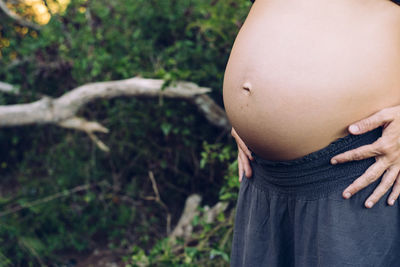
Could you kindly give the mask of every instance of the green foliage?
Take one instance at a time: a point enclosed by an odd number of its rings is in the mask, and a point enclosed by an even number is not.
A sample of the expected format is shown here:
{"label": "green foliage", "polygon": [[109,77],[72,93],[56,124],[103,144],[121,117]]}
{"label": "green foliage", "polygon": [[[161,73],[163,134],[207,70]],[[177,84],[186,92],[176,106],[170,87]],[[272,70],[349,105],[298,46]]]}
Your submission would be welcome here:
{"label": "green foliage", "polygon": [[[98,137],[112,149],[108,154],[100,151],[86,134],[44,125],[4,129],[0,130],[0,184],[2,189],[0,193],[0,265],[27,266],[65,262],[62,256],[65,250],[86,253],[98,247],[125,249],[132,267],[139,262],[164,266],[225,266],[228,260],[233,214],[221,214],[218,221],[208,225],[199,217],[195,223],[197,228],[193,237],[199,245],[172,244],[165,238],[166,210],[157,203],[147,199],[155,194],[148,173],[153,172],[161,196],[173,218],[179,218],[184,201],[190,193],[201,193],[205,205],[221,200],[234,202],[238,188],[235,148],[226,134],[211,126],[190,103],[180,100],[119,98],[110,100],[100,100],[85,107],[79,115],[101,123],[112,131]],[[0,80],[16,85],[22,91],[19,96],[0,94],[0,105],[37,101],[42,95],[57,97],[84,83],[130,78],[137,75],[164,79],[168,82],[187,80],[212,88],[211,96],[222,105],[221,91],[224,68],[235,36],[248,11],[250,1],[186,0],[156,1],[152,0],[94,1],[72,0],[64,14],[54,14],[49,23],[38,32],[31,30],[24,34],[16,30],[19,26],[9,19],[1,18],[1,37],[9,40],[9,46],[1,47]],[[178,252],[172,249],[181,246]]]}
{"label": "green foliage", "polygon": [[[187,267],[208,266],[229,266],[229,255],[233,226],[233,212],[228,219],[222,218],[217,223],[208,223],[203,219],[199,219],[198,224],[192,226],[197,227],[198,232],[193,234],[189,242],[178,240],[171,241],[168,237],[161,240],[147,253],[142,248],[134,247],[131,257],[126,259],[128,267],[151,266],[183,266]],[[221,212],[223,218],[224,216]]]}
{"label": "green foliage", "polygon": [[237,193],[239,189],[239,183],[237,178],[237,174],[238,164],[237,160],[232,161],[236,154],[236,150],[229,146],[225,146],[221,143],[209,144],[205,141],[203,141],[203,152],[201,152],[200,168],[205,169],[206,165],[213,169],[215,168],[214,164],[223,163],[228,165],[228,167],[224,177],[226,183],[221,187],[219,195],[220,200],[225,201],[235,201],[237,198]]}
{"label": "green foliage", "polygon": [[[167,237],[161,240],[147,253],[142,249],[138,247],[134,247],[132,257],[126,260],[131,263],[126,266],[132,267],[147,266],[183,266],[187,267],[208,266],[229,266],[229,261],[230,247],[233,230],[233,223],[234,213],[232,208],[229,213],[219,213],[215,222],[208,222],[204,217],[196,216],[191,225],[196,229],[190,238],[190,242],[180,240],[170,241]],[[238,177],[236,176],[237,170],[237,160],[233,161],[235,154],[233,149],[220,143],[210,144],[203,142],[203,151],[201,152],[203,168],[210,165],[232,162],[229,167],[224,177],[226,182],[221,188],[219,195],[221,201],[229,201],[233,204],[237,197],[237,193],[239,186]]]}

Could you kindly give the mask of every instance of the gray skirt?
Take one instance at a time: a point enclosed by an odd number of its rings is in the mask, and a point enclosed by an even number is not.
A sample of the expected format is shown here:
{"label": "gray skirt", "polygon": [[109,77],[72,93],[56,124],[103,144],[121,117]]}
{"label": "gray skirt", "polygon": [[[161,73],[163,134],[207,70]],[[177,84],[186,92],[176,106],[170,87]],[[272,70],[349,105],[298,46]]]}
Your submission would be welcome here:
{"label": "gray skirt", "polygon": [[251,162],[253,176],[249,179],[243,177],[237,203],[231,257],[231,267],[243,266],[250,267],[343,267],[347,266],[358,267],[393,267],[400,266],[400,210],[398,200],[392,207],[386,203],[390,190],[370,209],[365,208],[364,203],[379,183],[381,178],[348,199],[341,198],[343,190],[366,171],[376,160],[372,158],[335,165],[330,164],[331,157],[340,153],[363,145],[372,143],[382,135],[382,127],[361,135],[348,135],[333,142],[322,149],[295,160],[279,161],[270,161],[253,154],[255,160]]}

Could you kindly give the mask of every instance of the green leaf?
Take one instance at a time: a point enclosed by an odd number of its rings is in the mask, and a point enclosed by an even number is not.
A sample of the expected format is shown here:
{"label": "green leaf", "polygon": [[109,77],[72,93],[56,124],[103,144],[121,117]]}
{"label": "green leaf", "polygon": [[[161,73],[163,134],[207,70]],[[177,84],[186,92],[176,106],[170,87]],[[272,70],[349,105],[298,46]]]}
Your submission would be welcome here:
{"label": "green leaf", "polygon": [[172,125],[172,124],[164,122],[160,125],[162,126],[160,126],[162,131],[165,136],[169,135],[170,132],[173,126]]}
{"label": "green leaf", "polygon": [[212,249],[210,252],[210,258],[212,259],[216,257],[216,256],[220,256],[227,262],[229,262],[229,257],[227,253],[226,252],[215,249]]}

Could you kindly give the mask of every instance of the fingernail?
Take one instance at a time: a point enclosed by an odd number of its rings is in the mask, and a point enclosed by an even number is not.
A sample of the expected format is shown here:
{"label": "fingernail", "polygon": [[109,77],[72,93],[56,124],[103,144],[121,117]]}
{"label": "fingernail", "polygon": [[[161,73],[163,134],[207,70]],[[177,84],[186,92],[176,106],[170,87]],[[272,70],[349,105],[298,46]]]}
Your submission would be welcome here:
{"label": "fingernail", "polygon": [[344,195],[345,198],[347,199],[351,197],[351,193],[349,192],[345,192]]}
{"label": "fingernail", "polygon": [[359,127],[356,125],[351,125],[349,129],[350,129],[351,132],[358,132],[359,131]]}
{"label": "fingernail", "polygon": [[333,159],[332,161],[331,159],[331,164],[337,164],[337,160]]}
{"label": "fingernail", "polygon": [[389,202],[390,205],[393,205],[395,201],[394,199],[390,199]]}
{"label": "fingernail", "polygon": [[253,154],[255,153],[251,152],[250,153],[250,159],[253,160],[254,158]]}
{"label": "fingernail", "polygon": [[366,207],[371,208],[373,206],[373,202],[369,201],[366,203]]}

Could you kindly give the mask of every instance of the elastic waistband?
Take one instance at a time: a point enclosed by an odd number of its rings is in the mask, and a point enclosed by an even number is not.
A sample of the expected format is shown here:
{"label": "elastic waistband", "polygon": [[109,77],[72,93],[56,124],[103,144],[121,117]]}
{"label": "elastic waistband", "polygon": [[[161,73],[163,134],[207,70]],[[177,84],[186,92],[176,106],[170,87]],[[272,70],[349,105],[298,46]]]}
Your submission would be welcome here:
{"label": "elastic waistband", "polygon": [[275,191],[285,194],[312,196],[320,196],[333,190],[352,179],[356,178],[365,172],[367,168],[375,162],[374,157],[358,161],[354,161],[333,165],[330,163],[330,159],[334,156],[343,152],[365,145],[370,144],[377,140],[382,134],[382,126],[369,132],[359,135],[348,135],[332,142],[328,146],[299,158],[292,160],[275,161],[262,158],[253,152],[254,161],[251,161],[251,166],[253,170],[253,178],[249,179],[250,182],[264,190]]}

